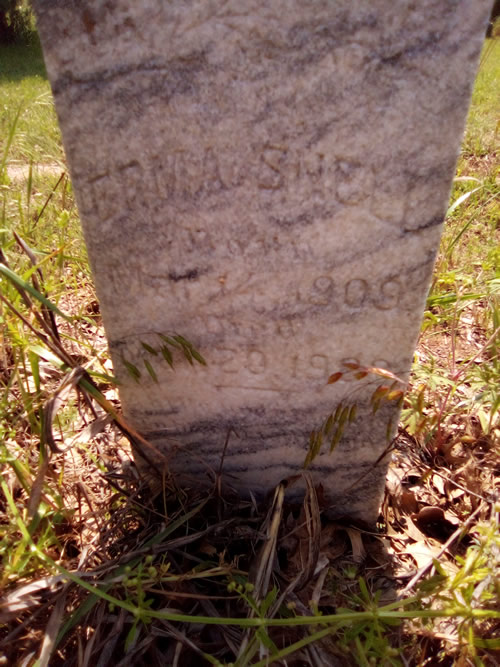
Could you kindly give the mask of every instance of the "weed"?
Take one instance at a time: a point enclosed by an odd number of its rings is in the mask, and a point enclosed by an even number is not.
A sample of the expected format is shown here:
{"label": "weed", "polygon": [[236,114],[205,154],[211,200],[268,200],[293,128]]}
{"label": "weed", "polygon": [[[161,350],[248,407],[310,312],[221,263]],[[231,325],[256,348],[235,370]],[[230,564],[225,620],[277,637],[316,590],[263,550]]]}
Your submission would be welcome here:
{"label": "weed", "polygon": [[[425,318],[424,329],[402,413],[404,429],[395,443],[394,468],[402,480],[386,502],[378,534],[322,518],[321,488],[314,488],[304,472],[308,492],[302,507],[287,502],[286,485],[280,485],[273,500],[263,507],[220,492],[217,481],[209,494],[182,491],[159,465],[155,486],[139,480],[122,434],[148,457],[150,445],[129,427],[121,416],[68,175],[38,46],[0,52],[4,65],[0,80],[4,111],[0,119],[1,273],[0,439],[1,492],[0,496],[1,624],[0,648],[12,665],[39,659],[40,664],[88,663],[253,665],[284,664],[460,664],[497,665],[500,619],[498,514],[499,348],[498,220],[499,215],[496,107],[492,93],[499,76],[498,42],[487,43]],[[176,353],[192,363],[204,363],[194,347],[177,333],[150,332],[140,338],[145,366],[130,371],[155,377],[157,363],[173,365]],[[331,450],[346,428],[354,427],[355,401],[344,401],[320,427],[311,442],[311,458],[325,442]],[[403,400],[398,380],[358,366],[333,373],[331,383],[347,372],[374,381],[371,407]],[[37,165],[57,165],[57,171],[40,170]],[[422,521],[428,509],[434,517],[430,524]]]}

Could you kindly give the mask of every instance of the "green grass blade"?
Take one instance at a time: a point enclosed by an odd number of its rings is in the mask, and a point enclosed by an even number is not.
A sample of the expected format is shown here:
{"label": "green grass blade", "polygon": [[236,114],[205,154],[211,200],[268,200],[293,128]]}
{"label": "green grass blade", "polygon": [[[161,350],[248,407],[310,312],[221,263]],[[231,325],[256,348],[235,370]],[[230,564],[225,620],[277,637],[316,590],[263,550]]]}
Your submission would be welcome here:
{"label": "green grass blade", "polygon": [[20,116],[22,111],[22,105],[19,105],[13,121],[10,128],[8,133],[3,155],[0,164],[0,183],[4,178],[4,171],[6,167],[7,159],[10,148],[15,135],[16,127]]}
{"label": "green grass blade", "polygon": [[66,315],[61,311],[59,310],[57,306],[44,296],[29,283],[16,274],[2,263],[0,263],[0,273],[14,284],[28,292],[37,300],[58,315],[68,321],[72,321],[72,318]]}
{"label": "green grass blade", "polygon": [[465,201],[474,193],[481,189],[484,186],[479,186],[463,194],[459,197],[457,199],[448,209],[445,217],[447,217],[459,206]]}

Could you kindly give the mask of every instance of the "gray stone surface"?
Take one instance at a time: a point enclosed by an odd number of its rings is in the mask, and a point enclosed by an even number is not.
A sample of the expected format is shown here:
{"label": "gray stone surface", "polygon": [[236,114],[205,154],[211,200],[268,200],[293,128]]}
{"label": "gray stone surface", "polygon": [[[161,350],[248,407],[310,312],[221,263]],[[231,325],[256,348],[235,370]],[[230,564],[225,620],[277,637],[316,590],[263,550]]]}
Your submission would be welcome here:
{"label": "gray stone surface", "polygon": [[[283,478],[301,471],[311,430],[319,427],[339,401],[355,397],[359,414],[332,455],[325,448],[310,468],[330,503],[330,514],[374,521],[383,489],[387,459],[374,465],[386,446],[387,409],[373,415],[368,401],[375,385],[344,380],[327,387],[328,375],[342,369],[345,360],[386,367],[405,377],[410,367],[489,9],[490,0],[336,0],[276,0],[104,1],[35,0],[38,23],[106,329],[126,417],[144,436],[168,455],[171,467],[201,485],[218,469],[226,437],[230,434],[224,461],[226,480],[244,493],[264,494]],[[175,370],[143,346],[161,347],[159,334],[180,333],[195,345],[207,360],[206,369],[175,356]],[[142,370],[139,384],[131,377],[123,359]],[[153,367],[158,383],[147,372],[145,361]]]}

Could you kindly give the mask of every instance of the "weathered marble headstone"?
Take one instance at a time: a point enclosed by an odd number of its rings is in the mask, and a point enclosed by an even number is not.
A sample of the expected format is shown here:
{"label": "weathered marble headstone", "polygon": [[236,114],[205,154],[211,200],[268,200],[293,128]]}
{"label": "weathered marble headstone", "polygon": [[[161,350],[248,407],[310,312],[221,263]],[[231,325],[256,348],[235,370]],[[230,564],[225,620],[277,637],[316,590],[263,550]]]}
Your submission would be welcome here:
{"label": "weathered marble headstone", "polygon": [[[489,9],[490,0],[311,0],[141,0],[35,0],[38,24],[109,342],[126,418],[167,456],[172,469],[200,484],[218,470],[225,441],[229,438],[223,466],[227,482],[245,493],[263,494],[281,480],[302,470],[310,436],[343,399],[358,402],[357,416],[332,454],[326,444],[309,469],[322,485],[333,515],[372,520],[377,516],[388,458],[376,463],[386,447],[387,422],[394,407],[372,414],[370,399],[375,385],[344,379],[329,386],[326,379],[347,361],[387,368],[405,377],[410,367]],[[161,335],[176,332],[188,339],[207,360],[206,368],[175,355],[173,371],[160,354]],[[132,365],[142,373],[138,382],[133,378]]]}

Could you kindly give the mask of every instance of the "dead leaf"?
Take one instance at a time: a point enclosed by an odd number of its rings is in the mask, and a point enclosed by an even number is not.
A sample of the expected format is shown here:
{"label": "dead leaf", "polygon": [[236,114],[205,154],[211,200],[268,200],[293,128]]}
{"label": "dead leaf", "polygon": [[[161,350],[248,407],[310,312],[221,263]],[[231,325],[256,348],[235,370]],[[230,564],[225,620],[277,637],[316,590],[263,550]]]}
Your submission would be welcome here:
{"label": "dead leaf", "polygon": [[456,525],[447,519],[442,508],[435,506],[428,506],[421,509],[417,515],[411,516],[419,530],[427,536],[438,540],[443,543],[451,536],[456,529]]}
{"label": "dead leaf", "polygon": [[449,491],[448,492],[448,496],[451,501],[454,501],[464,496],[465,492],[464,490],[455,486],[453,486],[450,482],[447,486],[451,487]]}
{"label": "dead leaf", "polygon": [[399,507],[403,513],[409,514],[417,512],[418,508],[418,503],[417,499],[412,491],[406,489],[402,491],[399,501]]}
{"label": "dead leaf", "polygon": [[44,632],[44,637],[38,662],[39,667],[48,667],[49,665],[51,656],[55,648],[57,635],[64,616],[67,591],[67,586],[66,588],[59,597],[54,607]]}
{"label": "dead leaf", "polygon": [[85,371],[82,367],[78,367],[72,369],[65,377],[57,389],[54,393],[52,398],[45,404],[43,411],[44,416],[43,423],[43,429],[42,436],[43,442],[47,444],[53,452],[59,452],[61,451],[57,445],[52,430],[53,421],[58,411],[68,396],[70,392],[76,388]]}
{"label": "dead leaf", "polygon": [[443,476],[437,475],[439,474],[434,474],[432,480],[433,485],[438,492],[441,496],[445,496],[445,483],[442,477]]}
{"label": "dead leaf", "polygon": [[72,448],[76,443],[85,444],[89,442],[106,428],[106,426],[112,422],[112,416],[106,413],[104,413],[89,424],[81,431],[70,440],[67,446],[68,448]]}
{"label": "dead leaf", "polygon": [[336,523],[330,522],[323,526],[321,531],[320,540],[320,548],[322,549],[328,546],[338,531],[338,527]]}
{"label": "dead leaf", "polygon": [[418,569],[427,565],[430,561],[439,556],[440,548],[432,546],[422,541],[411,543],[406,548],[404,552],[410,554],[415,561]]}
{"label": "dead leaf", "polygon": [[378,565],[383,567],[389,565],[390,565],[391,559],[389,552],[390,547],[390,541],[386,538],[377,538],[374,542],[370,544],[368,551],[370,558],[374,560]]}
{"label": "dead leaf", "polygon": [[30,610],[39,605],[40,601],[37,595],[47,590],[53,591],[58,585],[64,581],[64,575],[54,575],[33,581],[28,584],[19,587],[6,594],[0,601],[0,623],[6,623],[15,618],[23,612]]}
{"label": "dead leaf", "polygon": [[414,521],[413,517],[417,515],[412,515],[411,520],[407,520],[406,526],[403,528],[403,532],[410,538],[415,542],[419,542],[425,539],[426,535],[420,530]]}
{"label": "dead leaf", "polygon": [[353,561],[356,563],[362,563],[366,556],[366,551],[363,544],[361,532],[357,529],[352,527],[346,527],[346,531],[349,537],[351,543],[353,555]]}
{"label": "dead leaf", "polygon": [[[321,529],[320,512],[315,488],[309,475],[304,474],[307,488],[297,523],[297,528],[293,534],[298,543],[289,559],[288,577],[296,578],[295,590],[300,590],[305,587],[314,574],[320,553],[321,547]],[[334,533],[329,533],[326,538],[330,537]]]}
{"label": "dead leaf", "polygon": [[217,549],[211,544],[207,541],[206,540],[202,540],[202,541],[198,548],[199,552],[203,553],[209,556],[215,556],[217,553]]}
{"label": "dead leaf", "polygon": [[257,600],[261,600],[267,593],[269,586],[269,582],[272,574],[278,534],[279,528],[281,521],[285,496],[285,485],[281,482],[276,488],[273,502],[269,509],[267,516],[262,527],[262,531],[266,536],[251,570],[249,578],[254,585],[254,595]]}
{"label": "dead leaf", "polygon": [[45,477],[49,467],[49,452],[47,452],[37,472],[37,474],[32,486],[28,503],[27,510],[29,519],[33,518],[37,511],[42,497],[42,494]]}
{"label": "dead leaf", "polygon": [[327,546],[321,549],[321,553],[327,556],[330,562],[334,561],[345,554],[348,548],[348,542],[344,531],[339,531],[336,535],[334,540]]}

